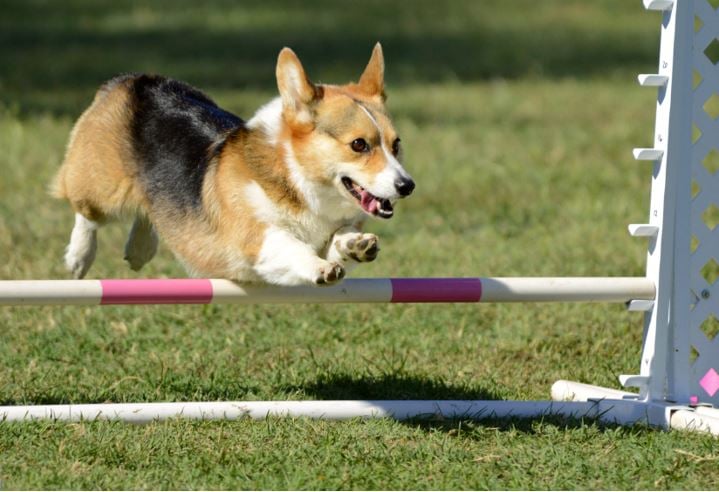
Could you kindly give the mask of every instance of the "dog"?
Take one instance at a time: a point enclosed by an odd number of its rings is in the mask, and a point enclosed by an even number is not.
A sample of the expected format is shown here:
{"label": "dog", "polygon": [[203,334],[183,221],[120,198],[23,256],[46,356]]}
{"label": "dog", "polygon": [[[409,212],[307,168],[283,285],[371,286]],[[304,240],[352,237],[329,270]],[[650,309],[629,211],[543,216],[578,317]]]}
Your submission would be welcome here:
{"label": "dog", "polygon": [[358,263],[374,261],[379,251],[378,237],[361,231],[367,217],[391,219],[396,201],[411,194],[416,185],[401,163],[401,141],[385,108],[384,57],[379,42],[358,82],[341,85],[314,84],[309,80],[297,55],[289,47],[280,50],[275,71],[280,96],[261,107],[248,122],[217,106],[210,98],[188,84],[160,76],[137,74],[119,75],[101,86],[89,108],[79,117],[70,136],[64,160],[54,180],[54,196],[68,200],[76,215],[65,257],[66,266],[75,278],[83,278],[96,257],[98,227],[112,220],[127,217],[134,219],[125,248],[125,259],[136,272],[156,254],[159,236],[192,276],[284,285],[324,285],[337,283]]}

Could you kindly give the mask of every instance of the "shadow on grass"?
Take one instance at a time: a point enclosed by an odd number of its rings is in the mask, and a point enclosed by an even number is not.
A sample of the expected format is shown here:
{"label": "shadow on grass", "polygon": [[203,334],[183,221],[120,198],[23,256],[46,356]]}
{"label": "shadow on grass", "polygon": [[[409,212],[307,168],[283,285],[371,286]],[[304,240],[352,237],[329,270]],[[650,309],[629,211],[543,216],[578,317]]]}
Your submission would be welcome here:
{"label": "shadow on grass", "polygon": [[491,430],[502,432],[517,432],[529,435],[535,435],[544,434],[547,427],[554,427],[565,430],[580,429],[594,426],[600,432],[614,432],[618,430],[633,435],[640,435],[659,431],[644,424],[638,423],[633,425],[625,426],[616,423],[604,422],[594,418],[572,417],[568,418],[555,415],[543,415],[545,416],[519,418],[515,417],[501,418],[459,419],[421,419],[402,421],[407,425],[434,432],[441,431],[453,435],[463,434],[471,437],[475,430],[481,435],[482,431]]}
{"label": "shadow on grass", "polygon": [[[657,38],[641,30],[617,29],[605,14],[595,24],[583,21],[593,12],[581,3],[551,2],[543,6],[543,20],[522,20],[537,2],[487,2],[484,8],[478,9],[475,0],[458,0],[444,7],[434,0],[349,2],[317,1],[310,6],[293,0],[216,1],[205,3],[163,0],[140,6],[134,1],[98,2],[83,0],[48,2],[9,0],[3,7],[3,17],[0,21],[0,102],[23,112],[46,112],[76,115],[90,100],[99,83],[120,72],[137,71],[164,73],[208,89],[217,88],[275,90],[274,69],[278,50],[285,45],[293,47],[303,59],[311,77],[321,81],[344,82],[357,77],[377,39],[383,42],[387,60],[387,74],[390,85],[519,77],[530,75],[557,77],[589,77],[619,70],[639,70],[655,63]],[[610,5],[600,12],[618,10],[633,15],[633,11]],[[578,12],[573,18],[565,13],[573,9]]]}
{"label": "shadow on grass", "polygon": [[[302,395],[302,399],[331,400],[370,400],[381,406],[377,400],[502,400],[497,393],[482,388],[452,385],[441,381],[407,375],[355,376],[338,374],[321,376],[314,382],[298,385],[288,385],[278,389],[287,394]],[[543,415],[529,418],[510,417],[498,418],[489,414],[481,414],[481,407],[477,406],[478,413],[466,417],[445,418],[430,414],[406,420],[400,420],[402,424],[432,432],[441,431],[452,435],[477,436],[488,430],[534,434],[544,433],[547,425],[567,430],[595,426],[602,432],[626,428],[619,425],[600,421],[593,418],[572,417],[568,418],[554,415]],[[250,394],[256,394],[261,389],[233,384],[226,386],[210,383],[198,386],[196,381],[183,384],[171,384],[165,388],[173,397],[166,394],[163,399],[176,402],[209,401],[243,401]],[[133,402],[120,398],[111,391],[101,394],[89,390],[84,394],[75,394],[71,402],[62,391],[29,395],[29,402],[7,399],[0,401],[0,406],[69,404],[114,402],[119,403]],[[634,434],[655,431],[644,425],[629,426],[625,431]]]}
{"label": "shadow on grass", "polygon": [[314,382],[296,387],[289,387],[284,389],[294,392],[300,391],[309,397],[324,400],[441,400],[496,400],[500,398],[498,394],[481,388],[451,385],[439,380],[434,380],[408,375],[383,374],[378,376],[370,375],[357,376],[338,374],[330,374],[320,377]]}
{"label": "shadow on grass", "polygon": [[[354,376],[337,374],[320,377],[316,382],[295,387],[286,387],[287,391],[305,393],[307,397],[322,400],[503,400],[497,393],[482,388],[451,385],[441,381],[406,375]],[[575,429],[594,425],[602,431],[608,431],[623,428],[621,425],[605,422],[592,418],[573,417],[569,418],[553,415],[545,415],[531,418],[476,416],[465,418],[445,418],[429,416],[401,421],[405,424],[429,431],[440,430],[454,435],[464,429],[477,427],[533,434],[539,433],[544,425],[550,425],[565,429]],[[631,432],[652,431],[646,425],[636,425],[631,427]]]}

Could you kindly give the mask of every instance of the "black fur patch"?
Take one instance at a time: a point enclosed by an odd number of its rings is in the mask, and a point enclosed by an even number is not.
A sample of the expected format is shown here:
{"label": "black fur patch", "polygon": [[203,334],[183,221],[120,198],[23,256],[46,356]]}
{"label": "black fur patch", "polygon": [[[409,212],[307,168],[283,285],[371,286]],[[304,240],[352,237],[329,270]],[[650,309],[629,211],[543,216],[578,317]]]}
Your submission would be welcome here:
{"label": "black fur patch", "polygon": [[214,153],[213,149],[220,148],[229,134],[244,127],[244,120],[218,107],[212,100],[196,89],[184,83],[160,76],[137,75],[130,86],[133,108],[130,128],[135,156],[140,169],[140,175],[151,202],[168,200],[184,211],[200,208],[203,180]]}

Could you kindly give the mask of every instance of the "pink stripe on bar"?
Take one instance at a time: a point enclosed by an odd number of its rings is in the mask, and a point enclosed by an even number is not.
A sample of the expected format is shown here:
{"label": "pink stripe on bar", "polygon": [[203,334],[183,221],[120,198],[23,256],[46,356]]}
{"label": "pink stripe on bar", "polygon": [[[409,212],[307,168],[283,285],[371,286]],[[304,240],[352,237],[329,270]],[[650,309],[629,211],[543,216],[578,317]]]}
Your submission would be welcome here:
{"label": "pink stripe on bar", "polygon": [[116,304],[207,304],[211,302],[213,297],[213,289],[211,281],[207,279],[109,279],[100,281],[102,286],[102,295],[101,304],[105,305]]}
{"label": "pink stripe on bar", "polygon": [[392,289],[391,303],[411,303],[470,302],[480,302],[482,294],[482,284],[480,278],[401,278],[397,279],[391,279]]}

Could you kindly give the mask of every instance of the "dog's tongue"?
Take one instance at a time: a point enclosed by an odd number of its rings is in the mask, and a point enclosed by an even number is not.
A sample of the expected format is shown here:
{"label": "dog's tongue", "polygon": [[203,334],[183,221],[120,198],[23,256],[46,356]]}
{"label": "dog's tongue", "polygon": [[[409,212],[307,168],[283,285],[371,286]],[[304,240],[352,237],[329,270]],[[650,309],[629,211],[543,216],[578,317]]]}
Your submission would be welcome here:
{"label": "dog's tongue", "polygon": [[361,190],[361,197],[360,204],[364,210],[371,214],[375,214],[379,206],[379,202],[377,198],[365,190]]}

